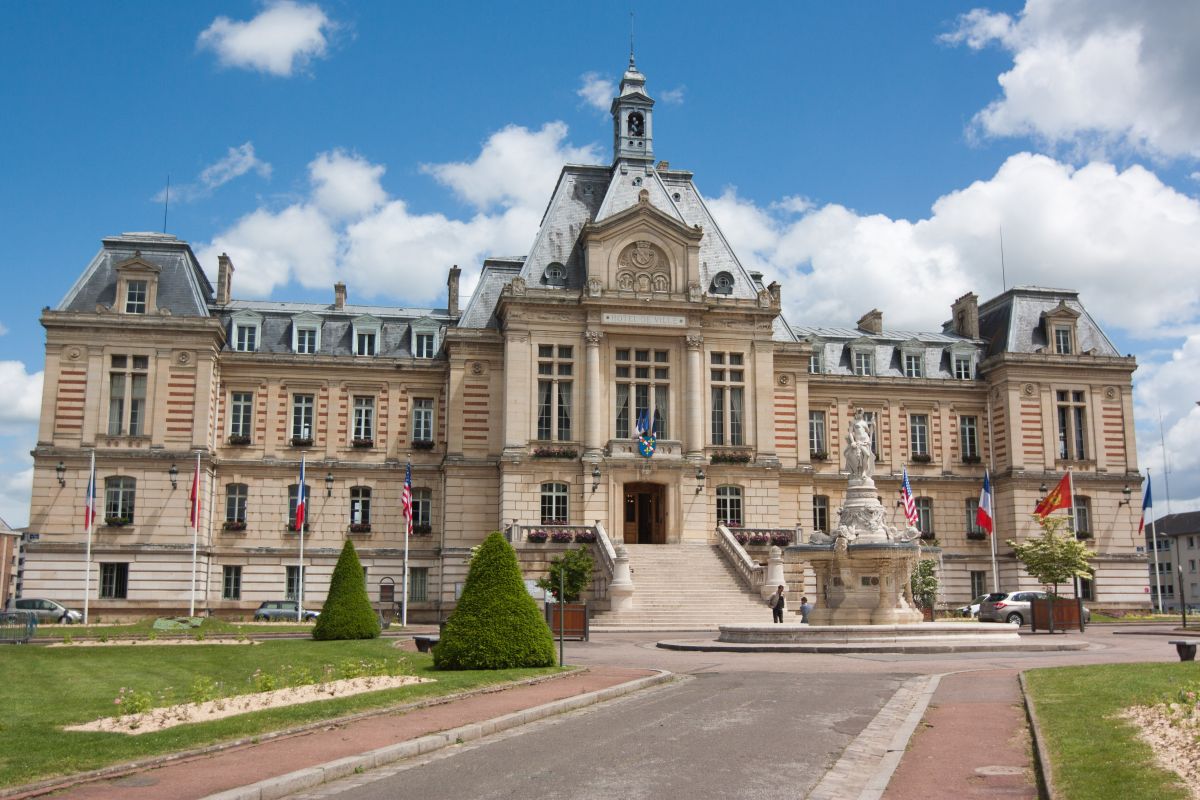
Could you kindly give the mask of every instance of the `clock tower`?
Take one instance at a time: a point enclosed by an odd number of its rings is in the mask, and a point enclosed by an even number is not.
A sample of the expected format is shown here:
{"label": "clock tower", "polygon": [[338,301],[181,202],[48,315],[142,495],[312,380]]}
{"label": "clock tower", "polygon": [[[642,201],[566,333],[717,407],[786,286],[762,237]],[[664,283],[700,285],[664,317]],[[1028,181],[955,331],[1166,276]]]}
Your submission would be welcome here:
{"label": "clock tower", "polygon": [[621,159],[653,162],[652,135],[652,110],[654,102],[645,92],[646,77],[637,69],[632,52],[628,67],[622,78],[619,96],[614,99],[611,106],[614,128],[614,162]]}

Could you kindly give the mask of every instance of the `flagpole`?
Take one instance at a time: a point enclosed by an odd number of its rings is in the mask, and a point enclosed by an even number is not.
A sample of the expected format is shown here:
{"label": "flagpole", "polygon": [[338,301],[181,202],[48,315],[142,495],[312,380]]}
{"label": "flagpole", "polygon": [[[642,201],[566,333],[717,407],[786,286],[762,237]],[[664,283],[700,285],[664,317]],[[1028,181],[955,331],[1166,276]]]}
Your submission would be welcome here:
{"label": "flagpole", "polygon": [[996,539],[998,533],[996,529],[995,494],[995,489],[990,483],[989,471],[985,470],[985,482],[988,486],[989,494],[989,500],[992,506],[989,510],[992,524],[992,531],[990,532],[991,546],[991,556],[993,572],[993,592],[999,592],[999,584]]}
{"label": "flagpole", "polygon": [[[86,517],[86,544],[83,609],[83,624],[87,626],[89,617],[90,583],[90,573],[92,538],[96,513],[96,499],[95,452],[93,448],[91,453],[89,477],[89,485],[90,497],[85,497]],[[86,505],[90,502],[90,506]]]}
{"label": "flagpole", "polygon": [[298,497],[302,500],[304,509],[303,518],[299,520],[298,528],[299,542],[297,602],[297,622],[301,623],[303,619],[304,575],[304,528],[308,519],[307,507],[309,500],[305,483],[306,479],[305,468],[305,456],[302,452],[301,475],[301,482],[298,488]]}
{"label": "flagpole", "polygon": [[196,468],[194,474],[191,503],[191,518],[193,533],[191,569],[191,583],[189,617],[195,617],[196,572],[197,564],[198,534],[200,507],[200,450],[196,454]]}
{"label": "flagpole", "polygon": [[406,489],[409,493],[409,502],[405,524],[405,530],[403,560],[403,575],[402,598],[401,604],[402,608],[401,625],[406,628],[407,624],[407,618],[409,587],[409,541],[412,524],[412,501],[413,503],[411,484],[411,452],[408,457],[406,468]]}
{"label": "flagpole", "polygon": [[[1150,527],[1152,539],[1152,546],[1154,553],[1154,564],[1155,568],[1154,575],[1154,590],[1156,605],[1160,614],[1164,613],[1161,592],[1159,558],[1155,523],[1154,518],[1153,503],[1151,498],[1150,509]],[[1147,486],[1149,491],[1150,483],[1150,469],[1147,467]]]}
{"label": "flagpole", "polygon": [[[993,573],[993,592],[999,592],[999,581],[996,542],[998,537],[996,491],[994,486],[990,485],[989,470],[985,468],[985,483],[988,483],[991,494],[991,502],[992,506],[991,512],[992,529],[990,533],[991,543],[991,553]],[[986,403],[986,414],[988,446],[988,459],[991,469],[995,469],[995,452],[993,434],[993,417],[991,396],[989,392]]]}
{"label": "flagpole", "polygon": [[[1077,543],[1079,539],[1075,501],[1073,478],[1073,470],[1068,466],[1068,487],[1070,502],[1070,521],[1073,538]],[[1079,599],[1079,575],[1073,576],[1073,590],[1075,598]]]}

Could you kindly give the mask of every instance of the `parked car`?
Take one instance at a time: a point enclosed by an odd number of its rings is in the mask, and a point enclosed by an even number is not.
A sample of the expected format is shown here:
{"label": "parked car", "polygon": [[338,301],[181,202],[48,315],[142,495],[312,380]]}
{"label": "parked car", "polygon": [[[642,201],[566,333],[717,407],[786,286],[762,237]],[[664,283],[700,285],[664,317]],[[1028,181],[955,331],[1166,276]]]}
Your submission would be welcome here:
{"label": "parked car", "polygon": [[961,616],[974,618],[978,616],[981,603],[988,598],[989,594],[983,594],[973,599],[967,604],[958,608],[957,611]]}
{"label": "parked car", "polygon": [[9,609],[13,611],[34,613],[39,623],[55,623],[68,624],[81,623],[83,619],[82,613],[72,609],[52,600],[37,598],[20,598],[10,602]]}
{"label": "parked car", "polygon": [[[297,620],[298,602],[293,600],[277,600],[275,601],[264,601],[255,612],[253,619],[257,621],[293,621]],[[319,614],[317,610],[305,609],[303,613],[303,621],[308,622],[315,621]]]}
{"label": "parked car", "polygon": [[[1035,599],[1047,599],[1047,593],[1039,591],[1026,591],[1024,592],[1000,592],[988,594],[980,604],[978,613],[980,622],[1005,622],[1011,624],[1023,625],[1032,621],[1031,601]],[[1090,609],[1083,605],[1082,612],[1084,625],[1090,623]]]}

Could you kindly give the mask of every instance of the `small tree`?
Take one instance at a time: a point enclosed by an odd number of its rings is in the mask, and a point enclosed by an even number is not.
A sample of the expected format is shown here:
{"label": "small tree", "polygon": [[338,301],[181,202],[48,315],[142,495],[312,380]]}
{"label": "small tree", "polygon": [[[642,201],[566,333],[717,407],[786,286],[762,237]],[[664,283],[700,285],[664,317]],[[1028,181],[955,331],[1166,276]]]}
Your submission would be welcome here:
{"label": "small tree", "polygon": [[932,559],[919,559],[910,578],[910,588],[914,602],[921,608],[932,609],[936,602],[939,589],[939,582],[937,574],[937,562]]}
{"label": "small tree", "polygon": [[346,541],[332,575],[328,594],[313,632],[313,638],[320,640],[341,640],[377,638],[380,634],[380,622],[367,597],[363,572],[352,541]]}
{"label": "small tree", "polygon": [[499,669],[554,666],[555,656],[552,635],[535,602],[526,589],[514,550],[501,533],[495,532],[488,536],[472,557],[461,596],[455,610],[446,622],[438,644],[433,649],[433,662],[436,669]]}
{"label": "small tree", "polygon": [[1053,586],[1053,594],[1058,595],[1058,584],[1072,582],[1075,577],[1091,578],[1091,572],[1088,560],[1096,555],[1072,536],[1065,536],[1060,533],[1066,522],[1065,518],[1048,517],[1037,521],[1042,530],[1041,536],[1031,537],[1019,544],[1012,540],[1007,540],[1007,544],[1012,547],[1018,559],[1022,562],[1027,573],[1044,585]]}
{"label": "small tree", "polygon": [[551,560],[548,575],[538,579],[536,585],[551,594],[556,602],[559,601],[559,589],[561,584],[563,591],[563,602],[578,602],[582,593],[591,581],[594,563],[592,555],[588,549],[582,547],[570,550]]}

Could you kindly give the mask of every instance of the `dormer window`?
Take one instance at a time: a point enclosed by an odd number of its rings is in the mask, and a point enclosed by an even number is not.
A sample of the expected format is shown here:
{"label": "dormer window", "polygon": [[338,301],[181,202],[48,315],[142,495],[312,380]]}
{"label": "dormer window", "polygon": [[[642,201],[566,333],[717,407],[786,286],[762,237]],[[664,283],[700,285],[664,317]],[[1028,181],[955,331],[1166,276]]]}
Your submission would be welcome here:
{"label": "dormer window", "polygon": [[126,290],[125,313],[130,314],[145,314],[147,311],[148,289],[148,281],[144,280],[129,280],[126,285]]}
{"label": "dormer window", "polygon": [[254,352],[258,350],[261,338],[261,327],[262,319],[260,315],[250,312],[243,312],[234,315],[231,322],[230,337],[234,351],[245,352]]}
{"label": "dormer window", "polygon": [[415,343],[414,356],[418,358],[433,358],[434,354],[434,335],[429,333],[419,333],[415,335]]}
{"label": "dormer window", "polygon": [[1074,353],[1072,332],[1070,328],[1066,326],[1055,326],[1053,330],[1054,338],[1054,352],[1061,355],[1069,355]]}
{"label": "dormer window", "polygon": [[710,286],[710,293],[722,295],[731,295],[733,290],[734,282],[733,277],[730,273],[722,271],[715,275]]}
{"label": "dormer window", "polygon": [[956,346],[950,350],[951,371],[955,380],[972,380],[975,376],[975,364],[978,352],[973,348]]}
{"label": "dormer window", "polygon": [[321,318],[314,314],[306,312],[292,317],[292,349],[295,354],[316,354],[320,348]]}
{"label": "dormer window", "polygon": [[352,320],[352,353],[357,356],[376,356],[380,353],[381,323],[377,318],[368,315],[364,315]]}
{"label": "dormer window", "polygon": [[411,343],[413,358],[428,359],[434,358],[439,348],[439,327],[438,323],[427,318],[421,318],[414,321],[412,326]]}
{"label": "dormer window", "polygon": [[854,374],[860,376],[870,376],[874,375],[874,358],[873,353],[868,350],[855,350],[853,353],[853,364]]}
{"label": "dormer window", "polygon": [[1077,335],[1077,323],[1081,313],[1072,308],[1063,299],[1054,309],[1042,313],[1042,322],[1046,339],[1053,353],[1059,355],[1072,355],[1080,351]]}
{"label": "dormer window", "polygon": [[566,270],[563,264],[556,262],[551,262],[546,269],[544,275],[546,284],[564,286],[566,282]]}
{"label": "dormer window", "polygon": [[160,267],[144,259],[138,250],[132,257],[120,262],[115,267],[117,278],[114,308],[118,313],[137,315],[156,313],[157,282],[160,271]]}
{"label": "dormer window", "polygon": [[923,356],[919,353],[911,352],[907,352],[902,354],[905,377],[912,378],[918,378],[923,377]]}

